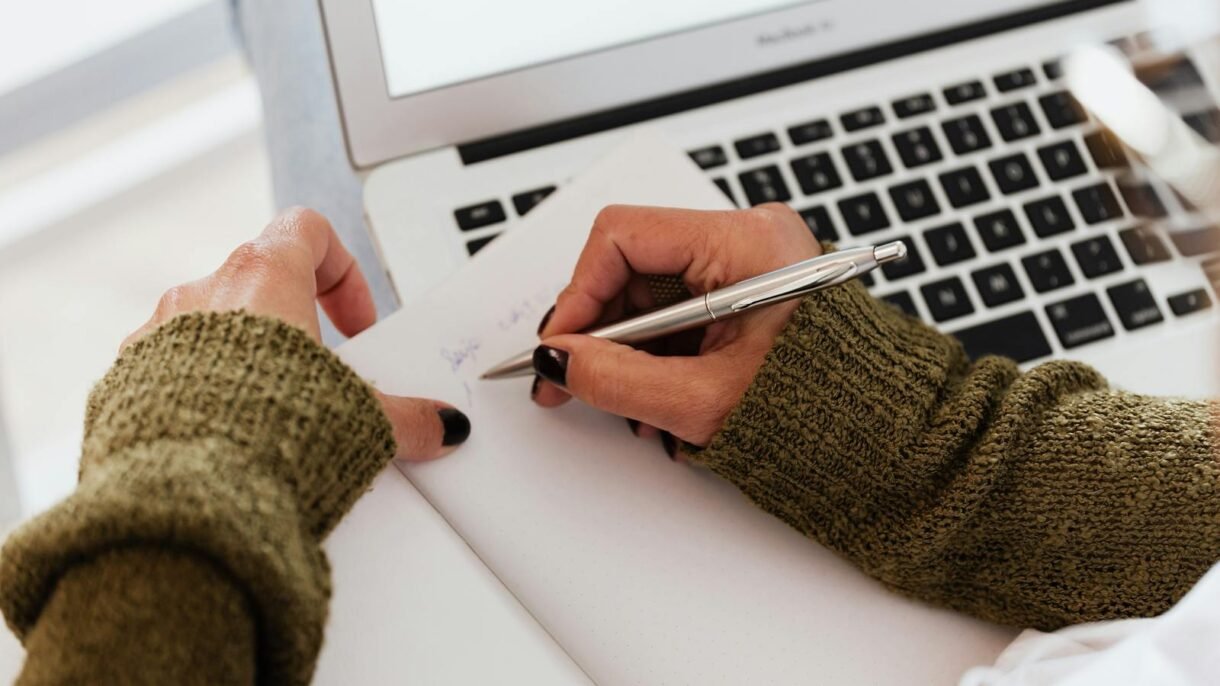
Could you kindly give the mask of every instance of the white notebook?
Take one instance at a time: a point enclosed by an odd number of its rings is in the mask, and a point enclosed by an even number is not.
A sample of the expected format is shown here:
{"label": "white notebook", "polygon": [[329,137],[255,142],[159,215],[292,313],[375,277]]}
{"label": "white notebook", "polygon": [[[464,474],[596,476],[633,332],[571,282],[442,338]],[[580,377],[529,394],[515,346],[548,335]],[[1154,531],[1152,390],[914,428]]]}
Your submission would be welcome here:
{"label": "white notebook", "polygon": [[[1015,632],[918,603],[891,593],[835,555],[754,506],[731,485],[698,468],[668,461],[660,447],[633,437],[624,421],[575,403],[547,412],[528,401],[530,380],[478,381],[478,374],[500,360],[536,344],[536,326],[568,278],[596,213],[607,204],[622,203],[727,209],[727,201],[683,153],[650,134],[629,142],[556,194],[423,301],[407,307],[341,348],[340,355],[385,392],[441,398],[470,415],[474,430],[468,443],[446,460],[401,467],[410,483],[472,553],[448,551],[449,558],[485,568],[435,574],[436,578],[469,577],[473,594],[492,599],[497,626],[510,627],[525,652],[555,663],[549,678],[605,684],[952,684],[968,666],[990,663]],[[379,556],[407,559],[430,554],[414,540],[401,540],[393,551],[363,550],[366,564],[377,565]],[[471,661],[505,648],[501,640],[485,636],[462,649]],[[504,683],[536,682],[499,656]],[[345,576],[336,574],[339,595],[363,594],[376,599],[377,590],[342,588]],[[359,537],[347,521],[333,549]],[[379,515],[365,515],[359,525],[376,526]],[[405,635],[376,638],[380,641],[413,640]],[[371,599],[365,611],[376,614],[379,604]],[[382,487],[371,497],[387,499]]]}

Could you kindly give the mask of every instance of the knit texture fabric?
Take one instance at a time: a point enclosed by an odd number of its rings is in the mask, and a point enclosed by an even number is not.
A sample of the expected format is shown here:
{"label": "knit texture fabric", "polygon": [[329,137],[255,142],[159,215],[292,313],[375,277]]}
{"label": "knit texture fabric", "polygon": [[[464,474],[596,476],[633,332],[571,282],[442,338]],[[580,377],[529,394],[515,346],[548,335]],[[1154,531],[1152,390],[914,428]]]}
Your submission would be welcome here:
{"label": "knit texture fabric", "polygon": [[[39,634],[71,637],[68,646],[101,646],[134,638],[120,630],[131,622],[120,611],[100,618],[92,602],[71,603],[63,597],[90,598],[84,589],[110,590],[117,599],[97,599],[124,608],[121,598],[171,599],[181,593],[183,606],[213,604],[231,617],[236,603],[248,603],[250,635],[239,625],[218,636],[208,617],[184,626],[181,612],[146,612],[138,642],[177,644],[149,646],[148,652],[188,653],[196,647],[225,645],[210,656],[218,663],[242,664],[253,649],[255,673],[246,681],[279,684],[307,684],[321,643],[330,589],[328,565],[319,544],[396,451],[391,428],[370,388],[340,360],[300,330],[275,320],[239,313],[195,313],[176,318],[127,349],[90,396],[78,488],[65,502],[15,531],[0,553],[0,607],[15,634],[34,647]],[[28,653],[26,673],[46,675],[29,683],[67,683],[65,674],[88,673],[89,662],[135,652],[101,653],[83,649]],[[209,683],[208,672],[191,669],[192,661],[113,664],[123,683]],[[150,549],[177,553],[171,558],[144,559],[118,552]],[[133,573],[138,569],[176,570],[171,594],[166,576]]]}
{"label": "knit texture fabric", "polygon": [[1206,403],[1151,398],[1112,390],[1094,370],[1079,363],[1054,361],[1022,374],[1011,360],[991,357],[972,364],[956,341],[874,299],[857,283],[812,294],[799,307],[743,399],[705,450],[692,450],[692,458],[735,484],[759,505],[899,592],[1005,624],[1053,629],[1070,623],[1154,615],[1171,607],[1220,556],[1220,468],[1212,434],[1213,407]]}

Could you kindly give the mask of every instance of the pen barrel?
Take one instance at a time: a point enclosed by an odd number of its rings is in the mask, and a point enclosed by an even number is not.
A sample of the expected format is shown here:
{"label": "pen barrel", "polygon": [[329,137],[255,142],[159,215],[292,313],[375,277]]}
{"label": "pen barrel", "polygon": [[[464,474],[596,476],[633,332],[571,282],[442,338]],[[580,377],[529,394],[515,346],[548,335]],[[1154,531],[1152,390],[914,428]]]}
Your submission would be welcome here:
{"label": "pen barrel", "polygon": [[705,298],[696,298],[650,312],[631,319],[588,332],[589,335],[631,345],[705,326],[713,320],[705,303]]}
{"label": "pen barrel", "polygon": [[776,303],[798,298],[821,289],[845,283],[878,266],[872,246],[837,251],[828,255],[797,263],[786,268],[762,275],[710,293],[706,298],[708,311],[717,320],[729,318],[743,314],[756,306]]}

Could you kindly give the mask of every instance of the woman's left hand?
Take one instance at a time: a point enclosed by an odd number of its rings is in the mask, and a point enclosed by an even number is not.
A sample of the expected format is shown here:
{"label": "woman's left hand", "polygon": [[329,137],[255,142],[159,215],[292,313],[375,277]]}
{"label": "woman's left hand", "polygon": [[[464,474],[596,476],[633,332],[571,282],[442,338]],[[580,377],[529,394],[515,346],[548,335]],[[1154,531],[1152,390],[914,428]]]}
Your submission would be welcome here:
{"label": "woman's left hand", "polygon": [[[202,279],[169,289],[162,297],[151,319],[123,342],[120,351],[177,315],[198,311],[226,312],[239,310],[276,318],[305,331],[316,341],[320,341],[320,327],[316,307],[319,303],[341,334],[353,337],[376,322],[376,311],[366,279],[325,218],[309,209],[292,209],[281,214],[256,239],[239,246],[216,272]],[[400,459],[423,460],[439,457],[469,435],[469,421],[449,405],[435,401],[377,394],[393,426]]]}

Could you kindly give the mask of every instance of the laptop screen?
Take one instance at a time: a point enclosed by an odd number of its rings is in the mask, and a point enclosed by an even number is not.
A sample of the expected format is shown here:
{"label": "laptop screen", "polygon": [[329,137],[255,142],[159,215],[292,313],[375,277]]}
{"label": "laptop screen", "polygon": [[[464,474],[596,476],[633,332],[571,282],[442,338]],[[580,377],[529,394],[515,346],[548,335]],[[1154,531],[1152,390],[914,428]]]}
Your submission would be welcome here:
{"label": "laptop screen", "polygon": [[[934,2],[911,2],[904,0],[620,0],[579,3],[569,0],[449,0],[441,2],[412,2],[408,0],[372,0],[389,96],[402,97],[533,66],[797,6],[816,4],[824,19],[811,28],[826,37],[822,42],[827,54],[845,47],[860,48],[1029,8],[1057,4],[1043,0],[938,0]],[[818,57],[818,45],[811,42],[806,59]],[[784,39],[786,27],[777,27],[777,39]]]}

